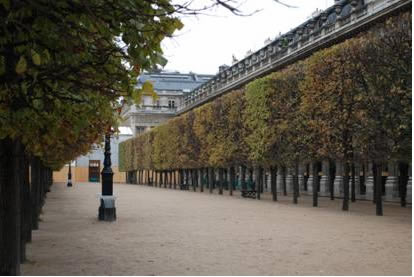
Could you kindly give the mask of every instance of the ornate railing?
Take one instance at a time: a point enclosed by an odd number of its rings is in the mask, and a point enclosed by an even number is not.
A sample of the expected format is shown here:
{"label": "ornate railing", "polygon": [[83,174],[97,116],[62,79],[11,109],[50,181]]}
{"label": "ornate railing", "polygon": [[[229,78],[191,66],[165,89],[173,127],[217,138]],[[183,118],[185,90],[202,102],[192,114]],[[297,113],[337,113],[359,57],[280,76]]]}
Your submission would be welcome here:
{"label": "ornate railing", "polygon": [[222,70],[210,80],[195,89],[186,96],[182,105],[178,107],[177,114],[182,114],[213,99],[214,98],[231,90],[239,88],[253,79],[277,70],[287,65],[310,55],[317,50],[329,46],[354,35],[373,23],[403,8],[411,7],[411,0],[337,0],[333,6],[319,13],[289,32],[282,35],[260,49],[229,67]]}

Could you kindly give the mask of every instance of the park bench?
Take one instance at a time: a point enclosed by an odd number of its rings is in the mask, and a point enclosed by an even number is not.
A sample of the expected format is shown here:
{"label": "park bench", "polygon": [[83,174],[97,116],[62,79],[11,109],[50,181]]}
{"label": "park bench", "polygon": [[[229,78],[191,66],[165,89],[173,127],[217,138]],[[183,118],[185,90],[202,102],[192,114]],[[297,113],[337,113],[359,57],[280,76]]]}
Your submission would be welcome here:
{"label": "park bench", "polygon": [[245,198],[250,198],[255,199],[256,197],[255,182],[248,180],[246,183],[246,184],[245,188],[242,188],[241,191],[241,196]]}
{"label": "park bench", "polygon": [[187,184],[180,184],[180,190],[189,190],[189,185]]}

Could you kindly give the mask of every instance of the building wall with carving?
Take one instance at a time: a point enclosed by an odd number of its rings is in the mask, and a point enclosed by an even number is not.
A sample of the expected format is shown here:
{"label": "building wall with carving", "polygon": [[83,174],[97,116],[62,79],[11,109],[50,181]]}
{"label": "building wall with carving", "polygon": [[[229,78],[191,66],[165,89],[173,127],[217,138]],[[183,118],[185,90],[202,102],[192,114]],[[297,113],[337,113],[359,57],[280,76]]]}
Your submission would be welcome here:
{"label": "building wall with carving", "polygon": [[156,99],[148,95],[143,95],[142,99],[140,104],[128,106],[122,110],[121,115],[124,119],[122,125],[130,127],[134,136],[145,131],[150,129],[175,116],[177,111],[177,108],[183,104],[183,98],[195,88],[201,85],[212,78],[213,75],[189,73],[187,74],[176,72],[162,72],[146,73],[142,74],[138,80],[138,85],[141,86],[145,82],[151,82],[157,95]]}

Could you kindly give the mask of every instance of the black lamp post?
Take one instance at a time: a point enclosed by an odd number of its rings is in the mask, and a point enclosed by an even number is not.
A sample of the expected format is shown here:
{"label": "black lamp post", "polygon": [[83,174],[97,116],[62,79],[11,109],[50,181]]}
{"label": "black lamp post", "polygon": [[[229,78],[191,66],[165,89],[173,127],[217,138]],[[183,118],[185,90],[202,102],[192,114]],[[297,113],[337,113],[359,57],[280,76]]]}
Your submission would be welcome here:
{"label": "black lamp post", "polygon": [[68,180],[67,187],[72,187],[72,180],[71,165],[71,160],[69,163],[68,176]]}
{"label": "black lamp post", "polygon": [[102,194],[100,197],[100,203],[98,219],[102,221],[116,221],[116,216],[115,199],[113,195],[113,172],[111,168],[111,163],[110,140],[111,132],[107,132],[105,136],[105,148],[104,157],[105,155],[104,162],[104,167],[101,173],[102,178]]}

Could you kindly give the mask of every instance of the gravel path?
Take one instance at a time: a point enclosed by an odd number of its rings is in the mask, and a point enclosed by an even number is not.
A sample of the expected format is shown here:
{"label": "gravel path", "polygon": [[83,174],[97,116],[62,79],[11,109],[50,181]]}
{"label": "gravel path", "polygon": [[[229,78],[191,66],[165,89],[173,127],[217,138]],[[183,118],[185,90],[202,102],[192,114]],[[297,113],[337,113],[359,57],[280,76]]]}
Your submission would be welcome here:
{"label": "gravel path", "polygon": [[278,203],[270,202],[270,195],[265,195],[263,200],[242,199],[237,191],[235,196],[213,194],[165,189],[134,185],[116,184],[114,190],[118,198],[116,203],[118,220],[112,223],[97,221],[99,184],[83,183],[67,189],[64,184],[54,184],[47,198],[39,230],[33,232],[33,241],[27,248],[29,262],[22,266],[22,274],[27,275],[411,275],[412,253],[411,208],[402,208],[395,204],[385,204],[383,217],[375,217],[375,207],[368,200],[350,204],[351,212],[341,212],[341,200],[330,201],[326,198],[321,199],[320,207],[312,209],[310,197],[301,197],[297,206],[292,204],[291,198],[282,197]]}

